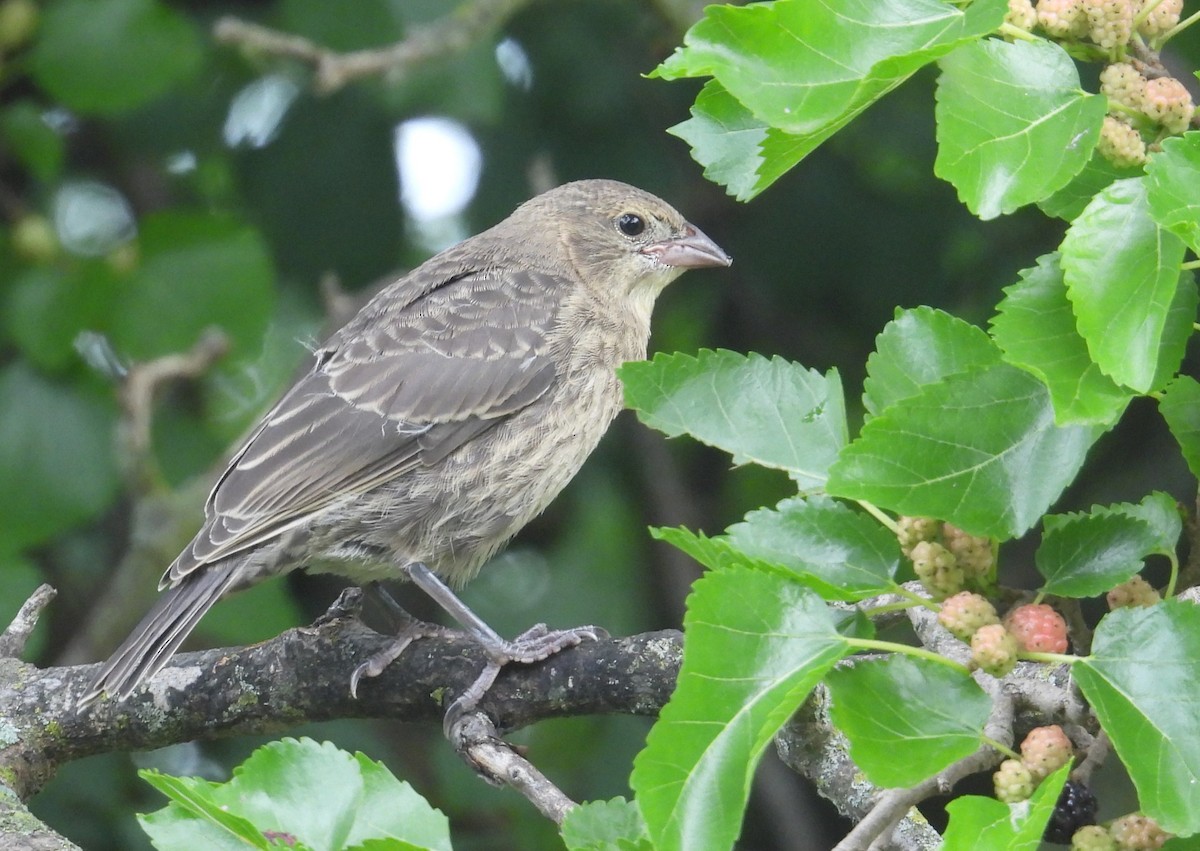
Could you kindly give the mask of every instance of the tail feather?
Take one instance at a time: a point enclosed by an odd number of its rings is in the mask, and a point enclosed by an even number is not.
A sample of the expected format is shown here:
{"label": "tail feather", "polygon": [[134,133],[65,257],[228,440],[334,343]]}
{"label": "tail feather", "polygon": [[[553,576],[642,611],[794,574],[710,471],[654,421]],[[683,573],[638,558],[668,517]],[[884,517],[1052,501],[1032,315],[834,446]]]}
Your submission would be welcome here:
{"label": "tail feather", "polygon": [[161,670],[204,615],[237,582],[240,565],[235,561],[227,565],[218,564],[208,565],[184,577],[180,583],[166,590],[143,619],[103,666],[79,702],[81,708],[93,702],[105,693],[118,700],[124,700],[141,684]]}

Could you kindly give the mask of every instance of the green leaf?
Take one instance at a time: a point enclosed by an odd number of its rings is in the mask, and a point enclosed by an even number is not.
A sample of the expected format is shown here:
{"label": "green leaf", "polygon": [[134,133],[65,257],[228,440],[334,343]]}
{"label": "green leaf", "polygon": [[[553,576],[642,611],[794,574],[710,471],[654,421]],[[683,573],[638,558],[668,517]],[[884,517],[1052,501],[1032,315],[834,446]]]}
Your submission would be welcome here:
{"label": "green leaf", "polygon": [[44,369],[58,371],[80,363],[73,344],[81,331],[106,328],[121,285],[107,264],[97,261],[76,263],[70,267],[38,266],[27,269],[14,280],[3,317],[8,333],[32,362]]}
{"label": "green leaf", "polygon": [[351,755],[330,744],[288,738],[261,747],[234,771],[234,778],[223,784],[166,778],[169,783],[151,781],[173,800],[166,810],[154,814],[155,823],[177,831],[177,819],[218,825],[224,832],[240,835],[241,825],[248,824],[260,839],[264,830],[285,834],[315,851],[335,851],[352,846],[371,847],[374,841],[392,840],[390,847],[451,851],[447,819],[407,785],[397,779],[381,764],[359,754]]}
{"label": "green leaf", "polygon": [[651,361],[627,363],[618,371],[625,388],[626,403],[638,412],[639,420],[671,436],[687,433],[705,443],[731,452],[737,464],[753,463],[787,470],[803,490],[821,487],[829,465],[847,440],[847,428],[842,389],[836,370],[823,375],[779,358],[768,360],[760,355],[704,350],[696,358],[684,354],[658,355]]}
{"label": "green leaf", "polygon": [[43,541],[94,516],[107,507],[117,491],[119,483],[112,444],[114,417],[107,399],[102,400],[77,392],[67,384],[49,380],[18,361],[0,371],[0,479],[5,485],[0,491],[0,549],[15,551]]}
{"label": "green leaf", "polygon": [[1042,380],[1048,387],[1058,424],[1091,423],[1110,425],[1120,417],[1132,395],[1103,374],[1089,356],[1086,343],[1078,333],[1059,262],[1059,255],[1055,253],[1039,258],[1037,267],[1020,271],[1020,281],[1004,290],[1006,296],[997,307],[998,314],[992,321],[993,335],[1010,362],[1027,370]]}
{"label": "green leaf", "polygon": [[871,782],[881,787],[910,787],[975,751],[993,702],[968,675],[932,661],[894,654],[882,659],[866,660],[831,671],[825,681],[831,696],[830,718],[850,742],[850,756]]}
{"label": "green leaf", "polygon": [[256,355],[273,303],[274,275],[268,249],[256,230],[224,217],[174,211],[148,216],[142,223],[141,246],[142,262],[126,282],[113,315],[111,334],[118,351],[142,360],[189,349],[208,326],[218,326],[232,339],[237,355]]}
{"label": "green leaf", "polygon": [[708,6],[704,17],[685,34],[684,44],[653,73],[667,79],[711,75],[760,119],[791,134],[810,134],[841,125],[914,72],[965,41],[973,40],[993,30],[1002,21],[1006,2],[979,2],[965,12],[938,0],[908,0],[904,3],[881,4],[870,0],[830,0],[817,4],[804,0],[777,0],[773,3],[748,6]]}
{"label": "green leaf", "polygon": [[1105,513],[1136,518],[1145,522],[1150,526],[1154,537],[1152,552],[1163,554],[1174,552],[1183,531],[1183,516],[1179,503],[1169,494],[1158,490],[1148,495],[1139,503],[1122,503],[1104,507],[1093,508],[1093,513]]}
{"label": "green leaf", "polygon": [[1200,657],[1200,608],[1189,602],[1168,600],[1150,607],[1120,609],[1105,616],[1096,629],[1091,656],[1072,666],[1072,674],[1110,738],[1137,789],[1140,809],[1167,831],[1185,836],[1200,832],[1200,728],[1196,708],[1200,703],[1200,680],[1196,675],[1196,659]]}
{"label": "green leaf", "polygon": [[684,658],[677,689],[649,734],[646,747],[636,758],[631,783],[656,850],[731,848],[739,832],[755,765],[771,738],[848,648],[824,603],[810,591],[775,574],[746,570],[723,570],[708,573],[694,584],[685,619]]}
{"label": "green leaf", "polygon": [[39,36],[32,50],[31,71],[37,83],[68,108],[85,114],[114,115],[142,105],[195,75],[200,69],[204,47],[200,35],[187,17],[154,0],[66,0],[45,6]]}
{"label": "green leaf", "polygon": [[[720,99],[712,92],[691,121],[675,129],[694,146],[696,159],[710,169],[719,159],[723,162],[712,174],[742,200],[750,199],[861,112],[924,65],[930,63],[957,46],[994,30],[1002,20],[1007,4],[1001,0],[980,0],[963,11],[939,0],[909,0],[901,4],[882,4],[867,0],[828,0],[819,4],[800,0],[778,0],[744,7],[709,5],[703,18],[685,34],[684,44],[653,73],[668,79],[713,75],[723,88]],[[719,143],[723,126],[748,133],[730,145]],[[762,160],[754,164],[749,144],[762,145]],[[733,107],[730,97],[743,105],[750,118]]]}
{"label": "green leaf", "polygon": [[935,384],[948,376],[999,363],[1002,354],[982,330],[960,319],[928,306],[909,310],[897,309],[895,317],[876,338],[876,351],[869,356],[867,363],[868,376],[864,383],[864,406],[871,415],[877,415],[893,403],[917,395],[927,385]]}
{"label": "green leaf", "polygon": [[48,183],[59,176],[65,154],[65,144],[61,136],[43,120],[43,110],[31,101],[21,100],[10,105],[0,112],[0,136],[11,151],[35,178]]}
{"label": "green leaf", "polygon": [[745,567],[760,571],[771,572],[795,580],[794,572],[781,565],[755,558],[739,549],[726,537],[709,537],[701,533],[696,533],[682,527],[674,528],[651,528],[650,533],[655,539],[664,541],[681,550],[706,567],[712,569],[720,569]]}
{"label": "green leaf", "polygon": [[1147,522],[1132,516],[1100,511],[1086,515],[1074,515],[1055,522],[1047,522],[1045,534],[1035,556],[1036,567],[1046,581],[1042,589],[1044,593],[1070,597],[1085,597],[1101,594],[1141,571],[1144,557],[1158,550],[1156,532]]}
{"label": "green leaf", "polygon": [[213,851],[242,851],[246,848],[269,849],[269,843],[261,831],[248,820],[225,810],[214,798],[213,792],[220,785],[197,778],[174,777],[152,770],[141,770],[139,775],[172,801],[168,806],[153,813],[138,816],[139,823],[159,851],[187,851],[199,845]]}
{"label": "green leaf", "polygon": [[1144,177],[1119,181],[1102,191],[1073,222],[1063,242],[1062,267],[1079,328],[1093,359],[1103,372],[1121,384],[1143,393],[1153,389],[1158,378],[1165,382],[1183,356],[1183,342],[1168,334],[1169,316],[1180,285],[1184,243],[1158,226],[1150,216]]}
{"label": "green leaf", "polygon": [[845,449],[831,468],[827,490],[831,495],[868,501],[906,515],[939,517],[975,535],[1006,539],[1025,533],[1041,516],[1078,472],[1089,448],[1103,431],[1097,426],[1056,426],[1047,387],[1024,371],[1007,364],[1000,364],[953,376],[925,388],[917,395],[897,402],[865,425],[859,438]]}
{"label": "green leaf", "polygon": [[607,801],[594,801],[586,802],[570,811],[562,823],[561,834],[568,851],[654,851],[639,811],[633,802],[618,797]]}
{"label": "green leaf", "polygon": [[727,532],[727,540],[735,548],[753,559],[783,566],[794,573],[797,581],[810,587],[826,599],[857,600],[881,593],[894,586],[893,578],[899,566],[900,554],[896,537],[872,518],[827,498],[817,497],[812,499],[794,498],[785,500],[773,509],[761,509],[748,514],[745,521],[731,526]]}
{"label": "green leaf", "polygon": [[1064,766],[1040,783],[1029,801],[1016,804],[1007,804],[990,797],[966,795],[954,799],[945,807],[950,817],[941,851],[977,851],[981,849],[1003,849],[1007,851],[1035,851],[1042,847],[1042,837],[1069,774],[1070,766]]}
{"label": "green leaf", "polygon": [[1193,476],[1200,477],[1200,383],[1189,376],[1179,375],[1165,387],[1159,402],[1160,410],[1179,446]]}
{"label": "green leaf", "polygon": [[1064,188],[1039,201],[1038,206],[1046,215],[1059,218],[1069,222],[1075,219],[1086,207],[1099,192],[1117,180],[1139,176],[1143,171],[1142,167],[1118,168],[1099,153],[1094,153],[1080,173],[1075,176]]}
{"label": "green leaf", "polygon": [[1162,141],[1162,150],[1150,157],[1146,170],[1147,195],[1150,214],[1156,223],[1181,239],[1196,253],[1200,253],[1200,133],[1191,132],[1179,137],[1170,137]]}
{"label": "green leaf", "polygon": [[1045,198],[1066,186],[1091,158],[1106,109],[1105,98],[1082,92],[1074,62],[1059,45],[1045,40],[1007,42],[991,38],[961,46],[941,60],[936,109],[938,150],[934,173],[956,186],[960,200],[984,221]]}
{"label": "green leaf", "polygon": [[784,174],[812,149],[795,137],[771,127],[757,118],[715,80],[710,80],[701,91],[690,110],[693,118],[669,128],[668,132],[688,142],[692,149],[692,157],[703,166],[705,178],[724,186],[739,200],[748,201]]}

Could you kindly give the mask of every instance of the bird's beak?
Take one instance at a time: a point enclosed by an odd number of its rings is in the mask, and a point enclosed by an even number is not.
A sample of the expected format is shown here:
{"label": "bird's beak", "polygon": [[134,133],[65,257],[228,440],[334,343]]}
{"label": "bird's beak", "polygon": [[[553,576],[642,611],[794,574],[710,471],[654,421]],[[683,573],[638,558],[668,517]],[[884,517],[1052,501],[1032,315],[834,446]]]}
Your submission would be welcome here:
{"label": "bird's beak", "polygon": [[653,244],[641,249],[641,253],[655,259],[664,265],[686,269],[708,267],[729,266],[733,259],[705,234],[693,225],[686,224],[682,236],[669,239]]}

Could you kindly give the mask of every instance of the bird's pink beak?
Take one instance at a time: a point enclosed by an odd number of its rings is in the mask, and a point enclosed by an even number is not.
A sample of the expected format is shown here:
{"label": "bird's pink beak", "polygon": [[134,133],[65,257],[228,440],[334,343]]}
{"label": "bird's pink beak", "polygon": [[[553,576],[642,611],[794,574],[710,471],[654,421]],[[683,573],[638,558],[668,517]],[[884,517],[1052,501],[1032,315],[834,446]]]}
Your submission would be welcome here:
{"label": "bird's pink beak", "polygon": [[666,240],[641,249],[641,253],[654,258],[664,265],[681,268],[726,267],[732,263],[732,258],[704,233],[691,224],[686,224],[683,236]]}

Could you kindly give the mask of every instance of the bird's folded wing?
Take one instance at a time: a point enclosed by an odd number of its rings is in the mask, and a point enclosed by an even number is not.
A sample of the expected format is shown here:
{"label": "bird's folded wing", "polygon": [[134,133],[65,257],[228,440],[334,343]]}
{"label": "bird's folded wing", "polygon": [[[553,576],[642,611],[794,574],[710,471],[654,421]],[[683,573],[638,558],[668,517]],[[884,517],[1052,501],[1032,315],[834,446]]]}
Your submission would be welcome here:
{"label": "bird's folded wing", "polygon": [[555,380],[555,368],[547,343],[565,283],[553,276],[527,270],[488,270],[459,274],[411,301],[378,299],[370,323],[338,333],[318,354],[318,364],[283,397],[233,460],[209,496],[204,527],[162,578],[168,585],[198,567],[273,538],[346,494],[366,492],[416,467],[434,463],[545,393]]}

